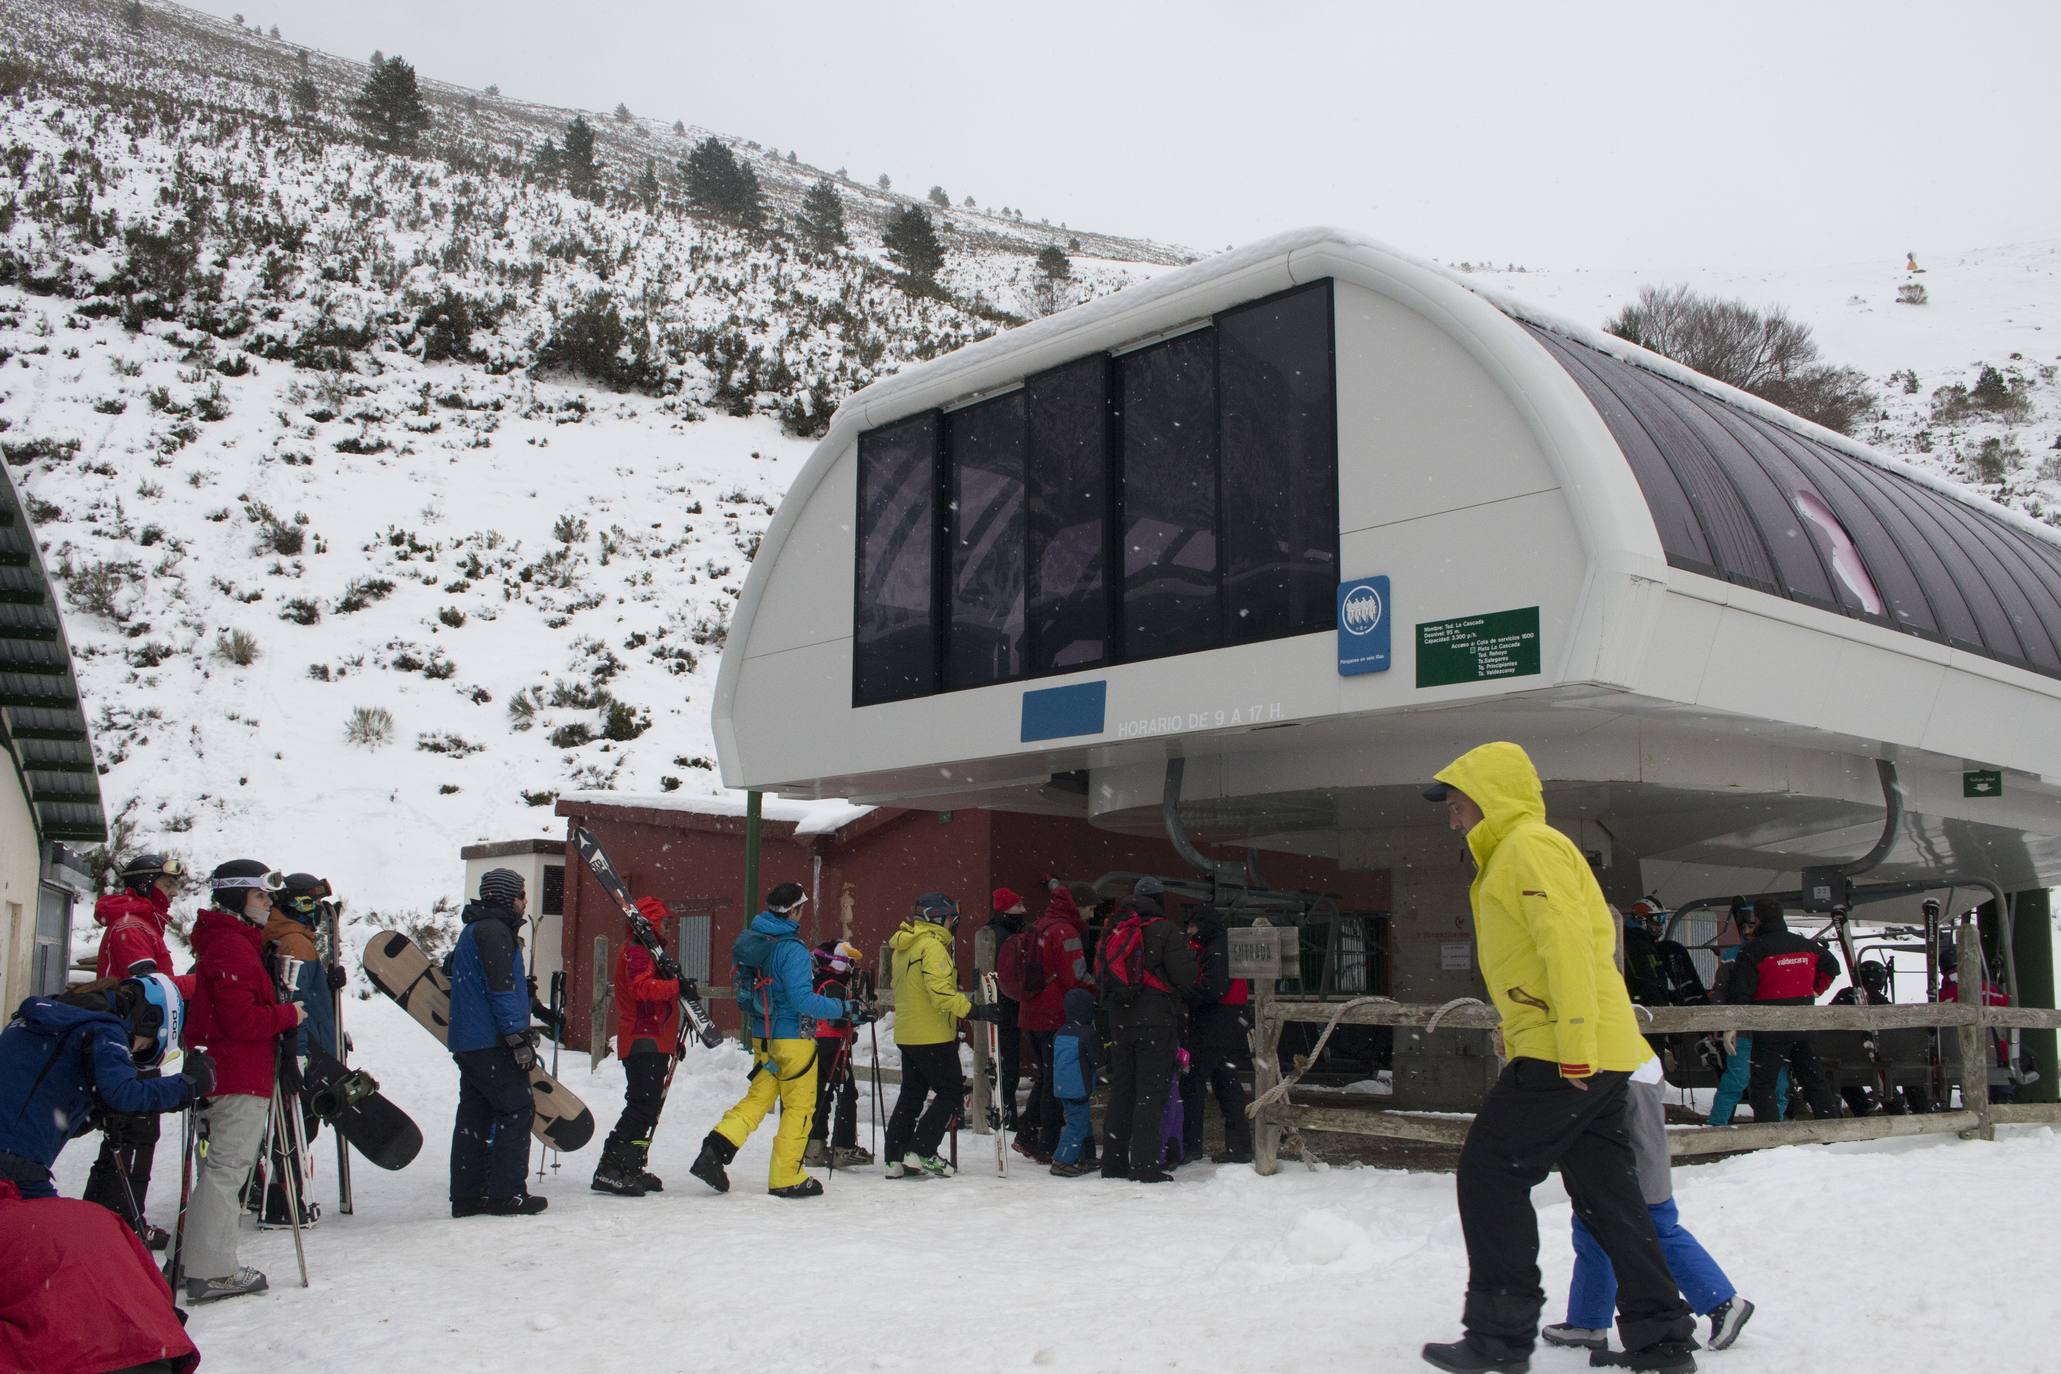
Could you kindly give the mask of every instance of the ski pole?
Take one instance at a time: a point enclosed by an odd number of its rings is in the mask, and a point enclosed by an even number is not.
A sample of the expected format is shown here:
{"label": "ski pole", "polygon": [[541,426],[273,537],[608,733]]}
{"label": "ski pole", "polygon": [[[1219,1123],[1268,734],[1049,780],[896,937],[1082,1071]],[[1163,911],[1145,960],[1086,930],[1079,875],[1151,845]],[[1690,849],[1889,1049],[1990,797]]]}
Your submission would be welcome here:
{"label": "ski pole", "polygon": [[181,1178],[180,1199],[165,1267],[167,1281],[176,1302],[183,1280],[183,1240],[200,1137],[196,1122],[196,1107],[190,1103],[181,1113]]}
{"label": "ski pole", "polygon": [[[294,1180],[295,1167],[290,1166],[280,1172],[280,1182],[286,1200],[301,1281],[304,1288],[309,1286],[301,1228],[299,1191]],[[282,1139],[288,1139],[284,1100],[279,1077],[275,1073],[270,1130],[275,1147]],[[261,1193],[260,1204],[262,1210],[265,1200]]]}
{"label": "ski pole", "polygon": [[[350,1171],[349,1146],[341,1131],[336,1131],[339,1215],[351,1215],[354,1209]],[[339,1065],[348,1070],[344,1028],[344,996],[342,988],[335,988],[331,995],[336,1038],[334,1049]],[[342,947],[340,941],[340,902],[325,903],[330,947],[330,964],[333,969],[342,967]]]}
{"label": "ski pole", "polygon": [[[551,975],[550,991],[554,1033],[552,1044],[551,1076],[556,1080],[559,1069],[559,1056],[564,1033],[564,1004],[565,976],[562,969]],[[550,1151],[552,1159],[551,1166],[554,1174],[560,1169],[560,1152],[554,1149]],[[540,1178],[542,1170],[542,1160],[540,1155]]]}

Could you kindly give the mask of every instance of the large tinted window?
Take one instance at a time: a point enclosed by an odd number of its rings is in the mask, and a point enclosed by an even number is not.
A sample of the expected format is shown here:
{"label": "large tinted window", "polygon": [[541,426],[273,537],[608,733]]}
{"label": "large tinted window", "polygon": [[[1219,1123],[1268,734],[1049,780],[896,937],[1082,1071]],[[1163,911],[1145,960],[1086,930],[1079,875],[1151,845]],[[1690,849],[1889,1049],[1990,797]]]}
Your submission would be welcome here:
{"label": "large tinted window", "polygon": [[1218,584],[1215,344],[1205,329],[1117,359],[1121,449],[1121,655],[1136,660],[1208,649],[1221,643]]}
{"label": "large tinted window", "polygon": [[1098,354],[1027,380],[1026,389],[1029,446],[1028,465],[1030,560],[1030,670],[1038,674],[1096,666],[1107,658],[1110,614],[1105,583],[1110,491],[1108,359]]}
{"label": "large tinted window", "polygon": [[1223,509],[1223,553],[1227,640],[1245,642],[1327,628],[1334,624],[1337,553],[1336,411],[1330,285],[1326,282],[1227,312],[1216,320]]}
{"label": "large tinted window", "polygon": [[938,417],[931,413],[859,438],[857,559],[854,661],[854,703],[863,705],[920,695],[936,689],[938,671],[933,569],[936,562]]}
{"label": "large tinted window", "polygon": [[947,690],[986,685],[1019,677],[1023,674],[1025,627],[1025,397],[1018,393],[946,415],[951,487],[947,524],[949,591],[944,670]]}

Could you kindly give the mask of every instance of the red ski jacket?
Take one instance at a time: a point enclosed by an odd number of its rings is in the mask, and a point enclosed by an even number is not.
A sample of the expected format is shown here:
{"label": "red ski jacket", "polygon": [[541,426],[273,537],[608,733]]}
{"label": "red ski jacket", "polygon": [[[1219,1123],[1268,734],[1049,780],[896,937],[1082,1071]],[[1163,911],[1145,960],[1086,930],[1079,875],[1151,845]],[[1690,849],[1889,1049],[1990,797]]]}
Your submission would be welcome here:
{"label": "red ski jacket", "polygon": [[1023,1031],[1056,1032],[1065,1021],[1063,1005],[1066,992],[1075,988],[1093,989],[1085,950],[1086,928],[1071,892],[1062,886],[1053,891],[1047,909],[1029,931],[1034,953],[1045,975],[1044,986],[1020,1005],[1019,1026]]}
{"label": "red ski jacket", "polygon": [[217,1082],[212,1096],[241,1095],[269,1097],[273,1087],[278,1037],[299,1024],[294,1006],[280,1001],[262,955],[265,931],[223,911],[204,909],[198,916],[193,937],[199,993],[190,1007],[187,1040],[207,1050],[217,1066]]}
{"label": "red ski jacket", "polygon": [[667,1054],[675,1053],[679,1042],[681,1011],[678,980],[657,977],[655,957],[639,943],[630,939],[619,949],[614,968],[614,986],[618,1007],[616,1051],[619,1058],[626,1058],[641,1040],[653,1042],[652,1048]]}
{"label": "red ski jacket", "polygon": [[104,930],[96,966],[96,978],[126,977],[134,964],[146,960],[154,962],[158,971],[170,975],[184,997],[192,998],[197,980],[190,974],[176,974],[164,933],[169,921],[169,897],[153,888],[144,896],[128,890],[103,895],[95,904],[94,919]]}
{"label": "red ski jacket", "polygon": [[143,1246],[111,1210],[94,1203],[62,1198],[23,1201],[14,1183],[0,1180],[0,1369],[55,1374],[89,1374],[167,1362],[180,1374],[188,1374],[199,1365],[199,1354],[175,1315],[171,1291]]}
{"label": "red ski jacket", "polygon": [[1763,922],[1761,931],[1739,951],[1725,992],[1728,1002],[1797,1005],[1812,1004],[1830,985],[1840,969],[1830,951],[1787,929],[1785,924],[1771,918]]}

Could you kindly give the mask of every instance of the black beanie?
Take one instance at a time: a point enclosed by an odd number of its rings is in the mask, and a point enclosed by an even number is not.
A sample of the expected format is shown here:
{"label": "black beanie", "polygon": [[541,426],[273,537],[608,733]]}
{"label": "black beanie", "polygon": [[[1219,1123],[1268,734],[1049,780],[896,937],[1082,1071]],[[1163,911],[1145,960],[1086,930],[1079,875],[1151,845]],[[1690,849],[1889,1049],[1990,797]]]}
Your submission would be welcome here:
{"label": "black beanie", "polygon": [[478,890],[478,899],[483,902],[511,907],[526,894],[526,884],[521,875],[507,868],[497,868],[486,871],[481,877]]}

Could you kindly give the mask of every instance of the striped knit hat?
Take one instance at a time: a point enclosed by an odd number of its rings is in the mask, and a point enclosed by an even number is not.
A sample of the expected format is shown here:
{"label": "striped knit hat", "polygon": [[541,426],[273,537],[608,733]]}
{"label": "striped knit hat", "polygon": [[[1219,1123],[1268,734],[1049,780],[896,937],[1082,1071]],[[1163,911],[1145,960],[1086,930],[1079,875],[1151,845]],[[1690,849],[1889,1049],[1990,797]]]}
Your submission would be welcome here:
{"label": "striped knit hat", "polygon": [[511,907],[526,894],[526,885],[521,875],[512,870],[504,868],[495,868],[488,871],[481,876],[478,892],[479,901]]}

